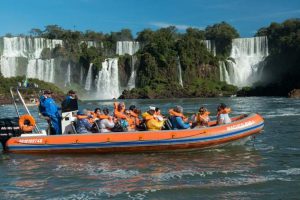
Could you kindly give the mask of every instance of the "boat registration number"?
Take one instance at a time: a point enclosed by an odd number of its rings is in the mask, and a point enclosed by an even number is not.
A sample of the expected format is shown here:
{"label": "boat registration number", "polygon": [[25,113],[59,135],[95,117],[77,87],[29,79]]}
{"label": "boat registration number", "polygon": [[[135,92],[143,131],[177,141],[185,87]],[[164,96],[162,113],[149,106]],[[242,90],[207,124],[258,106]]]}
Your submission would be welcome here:
{"label": "boat registration number", "polygon": [[256,121],[252,120],[250,121],[249,121],[242,123],[234,125],[227,127],[227,130],[233,130],[242,128],[255,124],[255,122]]}
{"label": "boat registration number", "polygon": [[30,144],[39,144],[43,143],[43,139],[21,139],[17,142],[21,143]]}

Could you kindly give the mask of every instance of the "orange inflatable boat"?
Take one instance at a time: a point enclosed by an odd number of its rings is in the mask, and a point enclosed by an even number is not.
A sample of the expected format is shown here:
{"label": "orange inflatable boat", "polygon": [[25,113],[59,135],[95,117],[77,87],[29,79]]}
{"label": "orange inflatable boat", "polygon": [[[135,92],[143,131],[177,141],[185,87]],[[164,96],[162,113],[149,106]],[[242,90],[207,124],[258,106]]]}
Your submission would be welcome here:
{"label": "orange inflatable boat", "polygon": [[95,133],[83,134],[44,135],[40,134],[23,134],[18,137],[11,137],[5,141],[5,151],[16,153],[103,153],[126,152],[146,152],[171,150],[194,149],[214,147],[219,145],[223,145],[258,133],[264,128],[264,120],[259,114],[250,114],[248,115],[243,115],[233,118],[231,124],[216,125],[216,122],[211,122],[209,127],[179,130],[146,131],[126,132]]}

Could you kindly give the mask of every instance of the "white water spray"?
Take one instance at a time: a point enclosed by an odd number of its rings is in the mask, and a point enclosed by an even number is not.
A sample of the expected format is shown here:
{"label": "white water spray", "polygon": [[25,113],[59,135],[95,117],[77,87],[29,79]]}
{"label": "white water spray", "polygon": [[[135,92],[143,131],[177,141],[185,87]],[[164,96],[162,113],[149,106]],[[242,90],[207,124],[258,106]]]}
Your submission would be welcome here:
{"label": "white water spray", "polygon": [[99,71],[98,76],[97,83],[96,88],[97,86],[97,95],[96,93],[97,98],[104,99],[108,99],[117,98],[120,96],[119,85],[118,65],[118,58],[107,58],[102,64],[102,69]]}
{"label": "white water spray", "polygon": [[90,63],[90,64],[89,68],[88,73],[86,78],[85,87],[84,86],[85,90],[89,91],[91,90],[92,82],[93,82],[92,77],[92,71],[93,63]]}
{"label": "white water spray", "polygon": [[229,59],[224,63],[220,63],[220,79],[227,82],[227,83],[235,85],[241,87],[247,86],[251,86],[255,82],[260,80],[260,75],[264,65],[264,60],[268,55],[268,44],[267,37],[255,37],[253,38],[242,38],[234,39],[232,43],[232,48],[230,57],[235,61]]}

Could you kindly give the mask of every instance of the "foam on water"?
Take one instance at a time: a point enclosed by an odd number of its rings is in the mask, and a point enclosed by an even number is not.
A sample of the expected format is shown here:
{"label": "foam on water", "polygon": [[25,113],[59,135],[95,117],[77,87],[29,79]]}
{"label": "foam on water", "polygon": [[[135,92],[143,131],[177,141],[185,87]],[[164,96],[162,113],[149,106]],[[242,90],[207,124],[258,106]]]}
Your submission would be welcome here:
{"label": "foam on water", "polygon": [[281,170],[275,171],[276,173],[280,173],[288,175],[300,175],[300,168],[289,168],[291,169]]}
{"label": "foam on water", "polygon": [[72,168],[68,165],[59,165],[53,170],[58,172],[63,173],[67,172],[73,174],[73,173],[84,172],[91,176],[112,177],[122,179],[126,179],[134,176],[138,176],[139,172],[135,170],[130,170],[118,169],[113,169],[109,168],[108,164],[104,163],[99,164],[99,166],[96,166],[92,164],[75,164]]}

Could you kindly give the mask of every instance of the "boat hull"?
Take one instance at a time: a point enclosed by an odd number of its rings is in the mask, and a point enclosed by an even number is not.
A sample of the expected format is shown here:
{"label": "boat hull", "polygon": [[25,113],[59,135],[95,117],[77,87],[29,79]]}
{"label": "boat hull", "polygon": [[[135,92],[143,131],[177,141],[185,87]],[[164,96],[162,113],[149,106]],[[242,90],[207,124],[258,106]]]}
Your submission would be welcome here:
{"label": "boat hull", "polygon": [[218,146],[250,136],[258,133],[263,129],[264,121],[260,115],[256,114],[251,114],[247,116],[240,116],[234,119],[234,123],[217,126],[212,126],[207,128],[176,130],[154,131],[142,131],[115,133],[117,132],[105,133],[81,134],[63,135],[43,136],[21,137],[14,137],[9,139],[6,144],[6,151],[16,153],[102,153],[125,152],[132,152],[161,151],[206,148]]}

